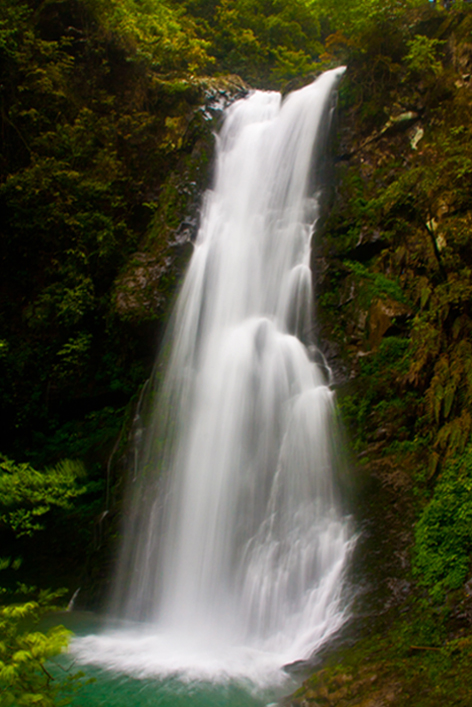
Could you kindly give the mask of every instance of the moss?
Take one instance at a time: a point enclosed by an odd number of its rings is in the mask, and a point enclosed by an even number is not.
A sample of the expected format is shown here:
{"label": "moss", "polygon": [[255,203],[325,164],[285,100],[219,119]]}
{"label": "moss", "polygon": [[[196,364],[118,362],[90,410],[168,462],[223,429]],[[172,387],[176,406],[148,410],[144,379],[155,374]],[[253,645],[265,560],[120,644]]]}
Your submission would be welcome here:
{"label": "moss", "polygon": [[[470,436],[472,432],[470,378],[472,368],[470,290],[472,259],[470,165],[472,146],[468,124],[472,98],[467,84],[472,61],[469,43],[472,13],[465,5],[436,22],[419,14],[404,28],[403,55],[391,54],[381,81],[372,78],[389,47],[366,42],[361,53],[353,52],[346,79],[349,83],[343,108],[337,195],[317,257],[324,264],[318,293],[322,338],[336,342],[334,349],[346,372],[338,390],[341,411],[352,438],[357,460],[352,474],[361,479],[368,473],[378,485],[378,493],[359,514],[369,529],[373,525],[371,505],[382,516],[366,571],[369,581],[377,583],[386,596],[377,603],[359,598],[359,613],[370,611],[369,619],[354,618],[352,630],[358,634],[350,646],[334,651],[317,674],[305,684],[292,704],[349,707],[379,704],[432,707],[441,704],[470,705],[472,660],[470,574],[472,558],[470,500]],[[378,339],[372,333],[372,309],[393,302],[402,307],[386,327],[377,328]],[[417,124],[382,132],[390,116],[415,111]],[[378,553],[387,555],[380,575],[373,568]],[[429,60],[420,68],[414,57],[423,51]],[[404,593],[394,588],[405,585]]]}
{"label": "moss", "polygon": [[468,576],[472,549],[472,450],[469,446],[464,454],[450,460],[445,466],[440,479],[435,487],[433,496],[422,512],[415,529],[414,564],[415,572],[421,584],[429,587],[433,597],[437,600],[443,600],[445,591],[460,588]]}
{"label": "moss", "polygon": [[406,302],[406,297],[404,292],[397,281],[390,279],[380,272],[372,272],[361,263],[355,262],[344,261],[345,266],[353,273],[357,281],[361,280],[362,286],[358,299],[360,306],[366,307],[376,298],[385,299],[389,297],[399,302]]}
{"label": "moss", "polygon": [[323,669],[309,678],[291,700],[293,706],[335,705],[339,707],[349,707],[372,704],[392,704],[398,707],[435,707],[443,703],[465,707],[469,704],[472,687],[472,639],[468,636],[447,640],[448,612],[439,612],[427,602],[420,601],[403,607],[407,615],[385,617],[391,625],[374,628],[368,637],[358,641],[353,647],[340,651],[336,658],[329,659]]}

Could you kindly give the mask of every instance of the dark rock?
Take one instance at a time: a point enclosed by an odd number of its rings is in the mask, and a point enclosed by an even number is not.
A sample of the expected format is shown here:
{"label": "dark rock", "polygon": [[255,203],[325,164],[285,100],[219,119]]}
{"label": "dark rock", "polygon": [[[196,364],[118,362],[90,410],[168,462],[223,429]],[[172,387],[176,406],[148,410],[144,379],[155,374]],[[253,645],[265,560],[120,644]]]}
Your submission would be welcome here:
{"label": "dark rock", "polygon": [[281,92],[283,97],[294,91],[301,89],[305,86],[310,84],[314,81],[321,75],[322,71],[319,71],[310,73],[303,76],[300,76],[290,80],[282,87]]}
{"label": "dark rock", "polygon": [[358,242],[354,248],[347,253],[347,257],[358,262],[365,262],[377,255],[383,250],[388,247],[388,243],[379,230],[376,230],[372,232],[361,231]]}

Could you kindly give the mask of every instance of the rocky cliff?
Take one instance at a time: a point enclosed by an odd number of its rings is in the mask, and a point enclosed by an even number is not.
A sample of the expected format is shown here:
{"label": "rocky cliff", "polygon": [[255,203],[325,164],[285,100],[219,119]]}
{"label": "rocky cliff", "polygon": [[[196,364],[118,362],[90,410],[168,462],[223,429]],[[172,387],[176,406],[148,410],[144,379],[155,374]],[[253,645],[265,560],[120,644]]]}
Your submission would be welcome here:
{"label": "rocky cliff", "polygon": [[470,41],[472,18],[468,10],[447,13],[427,12],[385,36],[375,37],[352,55],[341,92],[336,191],[333,209],[316,253],[320,338],[337,377],[338,399],[354,450],[352,467],[359,494],[353,504],[361,532],[352,582],[360,587],[353,602],[353,621],[345,636],[346,643],[307,682],[290,704],[299,706],[378,707],[388,705],[471,704],[472,602],[470,559],[472,547],[471,458],[470,440],[472,377],[471,303],[472,136],[470,131],[472,47]]}

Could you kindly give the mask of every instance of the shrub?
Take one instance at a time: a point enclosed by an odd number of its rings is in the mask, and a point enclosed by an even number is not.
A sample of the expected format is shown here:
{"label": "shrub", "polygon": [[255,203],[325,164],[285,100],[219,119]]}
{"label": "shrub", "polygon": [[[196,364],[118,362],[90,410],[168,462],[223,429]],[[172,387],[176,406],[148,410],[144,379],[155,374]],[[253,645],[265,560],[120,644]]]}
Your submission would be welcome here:
{"label": "shrub", "polygon": [[[79,687],[83,673],[68,674],[63,681],[55,679],[49,670],[48,661],[62,652],[68,644],[71,633],[62,626],[56,626],[45,632],[37,630],[37,624],[44,615],[55,609],[57,600],[63,595],[63,592],[40,591],[35,600],[0,606],[0,707],[23,707],[34,705],[38,707],[61,707],[70,703],[70,693]],[[8,560],[1,560],[0,568],[5,569],[11,564]],[[19,586],[19,590],[22,594],[26,588]],[[6,590],[0,590],[0,594],[6,595]]]}
{"label": "shrub", "polygon": [[445,466],[442,476],[435,489],[433,497],[422,513],[415,530],[414,565],[414,572],[420,579],[420,583],[431,588],[432,596],[438,600],[442,599],[445,591],[459,588],[466,579],[470,566],[470,554],[472,550],[472,446],[468,446],[464,454],[448,462]]}

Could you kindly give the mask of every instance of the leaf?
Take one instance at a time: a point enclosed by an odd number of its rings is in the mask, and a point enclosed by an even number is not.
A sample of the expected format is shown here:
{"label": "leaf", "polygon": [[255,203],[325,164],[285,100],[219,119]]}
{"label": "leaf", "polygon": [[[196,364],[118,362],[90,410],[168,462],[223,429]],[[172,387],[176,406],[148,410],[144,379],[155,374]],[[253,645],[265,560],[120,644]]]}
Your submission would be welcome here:
{"label": "leaf", "polygon": [[456,389],[450,385],[446,390],[444,397],[444,416],[446,419],[449,417],[454,399]]}
{"label": "leaf", "polygon": [[64,460],[40,473],[28,464],[16,465],[0,455],[0,512],[3,522],[9,525],[18,536],[31,535],[44,527],[43,522],[38,522],[38,518],[42,518],[54,507],[69,508],[71,500],[86,492],[88,487],[79,482],[85,478],[86,473],[82,463],[75,460]]}
{"label": "leaf", "polygon": [[431,288],[429,287],[423,287],[421,291],[421,298],[420,303],[421,309],[424,309],[430,297],[431,293]]}

